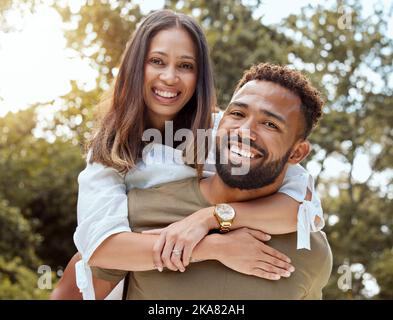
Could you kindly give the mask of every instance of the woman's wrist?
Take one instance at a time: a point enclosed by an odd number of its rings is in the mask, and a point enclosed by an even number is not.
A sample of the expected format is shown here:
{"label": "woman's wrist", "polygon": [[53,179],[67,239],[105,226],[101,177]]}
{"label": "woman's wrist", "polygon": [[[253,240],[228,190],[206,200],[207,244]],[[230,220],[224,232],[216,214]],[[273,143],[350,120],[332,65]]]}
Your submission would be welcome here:
{"label": "woman's wrist", "polygon": [[217,220],[214,215],[214,206],[210,206],[212,207],[207,207],[199,210],[198,213],[202,222],[206,227],[209,230],[219,229],[220,226]]}

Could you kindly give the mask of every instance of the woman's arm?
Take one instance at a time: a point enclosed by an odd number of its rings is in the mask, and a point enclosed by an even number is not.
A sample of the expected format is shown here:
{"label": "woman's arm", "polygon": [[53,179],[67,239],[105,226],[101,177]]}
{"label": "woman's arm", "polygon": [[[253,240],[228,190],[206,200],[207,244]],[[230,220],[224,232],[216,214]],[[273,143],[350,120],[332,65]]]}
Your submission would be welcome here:
{"label": "woman's arm", "polygon": [[[147,235],[134,232],[123,232],[111,236],[104,241],[95,251],[92,255],[89,261],[89,265],[104,268],[120,270],[135,271],[144,271],[156,269],[153,259],[153,246],[158,237],[157,235]],[[195,252],[193,257],[199,260],[207,260],[215,258],[212,254],[215,250],[213,250],[216,244],[213,236],[207,236]],[[178,269],[173,266],[167,265],[168,268],[175,271]]]}
{"label": "woman's arm", "polygon": [[[192,259],[193,261],[216,260],[241,273],[253,275],[267,279],[276,280],[282,276],[287,277],[294,271],[294,267],[289,264],[290,260],[288,257],[263,243],[267,238],[263,232],[246,228],[242,228],[225,235],[214,234],[209,235],[202,239],[194,249]],[[143,271],[157,269],[155,266],[156,262],[153,258],[153,247],[158,237],[157,235],[148,235],[131,232],[125,232],[110,236],[97,249],[89,260],[89,265],[102,268],[133,271]]]}
{"label": "woman's arm", "polygon": [[81,258],[80,254],[76,253],[71,259],[67,265],[62,276],[57,285],[52,292],[50,296],[50,300],[82,300],[82,295],[79,290],[76,284],[75,265]]}
{"label": "woman's arm", "polygon": [[[79,187],[77,209],[77,217],[78,225],[74,234],[74,242],[83,259],[78,265],[76,276],[78,280],[77,283],[84,284],[86,279],[90,279],[87,262],[93,252],[101,243],[106,238],[113,234],[130,231],[128,216],[128,207],[125,180],[123,175],[113,168],[107,167],[99,163],[89,163],[90,153],[88,154],[85,169],[79,174],[78,179]],[[87,284],[80,288],[83,292],[84,299],[94,299],[94,291],[91,281],[87,281]]]}
{"label": "woman's arm", "polygon": [[[236,211],[236,216],[232,225],[232,229],[244,227],[255,229],[271,234],[283,234],[297,231],[297,216],[300,203],[287,195],[279,192],[271,195],[243,202],[230,203]],[[167,261],[170,257],[170,253],[174,246],[184,248],[182,261],[175,261],[177,268],[182,269],[187,266],[190,262],[188,258],[196,245],[210,230],[218,229],[219,225],[213,213],[214,207],[208,207],[199,210],[189,216],[162,229],[157,229],[145,231],[142,233],[151,234],[155,234],[160,236],[154,248],[154,255],[156,260]],[[311,193],[307,188],[305,200],[311,200]]]}
{"label": "woman's arm", "polygon": [[[243,202],[229,203],[236,210],[236,217],[232,225],[233,229],[244,227],[246,227],[260,230],[269,234],[283,234],[295,232],[297,229],[297,216],[300,203],[295,200],[291,197],[283,193],[278,193],[265,197]],[[218,228],[218,223],[212,213],[215,207],[210,207],[205,209],[204,210],[208,220],[209,228]],[[311,200],[311,194],[308,189],[307,195],[305,200]]]}
{"label": "woman's arm", "polygon": [[[82,295],[79,290],[76,284],[75,264],[81,260],[81,256],[78,251],[71,259],[68,264],[63,274],[56,287],[53,291],[50,296],[50,300],[83,300]],[[103,299],[112,291],[116,284],[111,282],[100,279],[93,277],[93,281],[95,290],[96,299],[100,300]]]}

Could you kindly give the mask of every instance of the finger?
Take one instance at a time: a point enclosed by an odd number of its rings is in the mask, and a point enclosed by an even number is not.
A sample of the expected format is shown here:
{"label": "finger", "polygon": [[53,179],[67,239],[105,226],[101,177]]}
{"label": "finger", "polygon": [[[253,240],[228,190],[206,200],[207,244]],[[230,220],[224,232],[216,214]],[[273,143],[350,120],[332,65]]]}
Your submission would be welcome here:
{"label": "finger", "polygon": [[187,267],[189,265],[191,256],[192,254],[193,249],[194,251],[195,244],[185,244],[183,251],[183,255],[182,260],[184,267]]}
{"label": "finger", "polygon": [[263,241],[267,241],[271,239],[271,236],[259,230],[248,229],[248,232],[257,239]]}
{"label": "finger", "polygon": [[[184,245],[182,244],[176,244],[174,247],[174,248],[171,255],[171,262],[182,272],[186,271],[185,270],[185,267],[184,267],[182,262],[181,259],[183,253],[183,249]],[[179,254],[176,253],[178,252]]]}
{"label": "finger", "polygon": [[291,263],[291,259],[289,257],[275,249],[267,245],[263,244],[261,244],[261,245],[263,252],[264,252],[285,262],[290,263]]}
{"label": "finger", "polygon": [[286,278],[290,277],[291,273],[288,271],[284,269],[280,268],[277,267],[268,263],[262,261],[258,263],[258,268],[259,268],[267,272],[276,274],[282,277],[286,277]]}
{"label": "finger", "polygon": [[252,275],[265,279],[270,280],[279,280],[280,278],[280,276],[278,274],[267,272],[259,268],[255,268],[254,267]]}
{"label": "finger", "polygon": [[295,270],[295,268],[290,264],[272,256],[268,254],[264,253],[263,254],[263,258],[259,260],[268,263],[276,267],[283,269],[287,270],[285,271],[294,272]]}
{"label": "finger", "polygon": [[153,247],[153,260],[154,264],[160,272],[162,271],[164,266],[162,261],[161,256],[166,239],[165,233],[162,233],[158,239],[156,241]]}
{"label": "finger", "polygon": [[160,229],[157,229],[145,230],[140,233],[149,234],[161,234],[162,232],[165,228],[158,228]]}
{"label": "finger", "polygon": [[161,256],[161,258],[163,262],[167,268],[173,271],[177,271],[179,269],[172,263],[171,259],[172,251],[174,247],[174,241],[171,239],[166,238],[166,240]]}

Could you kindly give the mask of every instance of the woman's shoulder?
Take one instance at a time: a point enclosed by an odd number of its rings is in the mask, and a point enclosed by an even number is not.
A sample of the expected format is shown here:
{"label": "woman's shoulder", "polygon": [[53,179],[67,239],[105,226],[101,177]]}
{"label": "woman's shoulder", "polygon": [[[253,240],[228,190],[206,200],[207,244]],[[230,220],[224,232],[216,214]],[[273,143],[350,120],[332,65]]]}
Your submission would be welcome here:
{"label": "woman's shoulder", "polygon": [[285,177],[288,178],[296,176],[303,176],[307,177],[309,176],[309,172],[301,165],[299,164],[295,164],[293,165],[289,165],[286,172]]}
{"label": "woman's shoulder", "polygon": [[78,180],[79,184],[88,183],[92,181],[96,184],[101,184],[101,183],[105,184],[118,183],[124,183],[125,174],[120,173],[119,171],[112,167],[107,166],[101,163],[94,161],[93,163],[91,160],[91,150],[89,150],[86,156],[86,165],[84,169],[79,173]]}

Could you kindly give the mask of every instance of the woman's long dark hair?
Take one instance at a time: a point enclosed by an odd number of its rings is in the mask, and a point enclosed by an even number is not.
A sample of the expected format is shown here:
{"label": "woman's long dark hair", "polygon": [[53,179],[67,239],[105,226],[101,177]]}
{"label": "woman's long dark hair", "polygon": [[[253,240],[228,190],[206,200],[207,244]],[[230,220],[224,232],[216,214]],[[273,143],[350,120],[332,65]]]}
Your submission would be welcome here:
{"label": "woman's long dark hair", "polygon": [[[206,38],[200,26],[189,16],[168,10],[159,10],[148,15],[135,32],[128,44],[122,58],[118,74],[116,78],[108,109],[100,122],[96,133],[86,146],[92,151],[90,162],[98,162],[116,169],[123,174],[133,168],[141,154],[143,146],[142,138],[143,132],[146,128],[145,105],[143,97],[144,73],[144,66],[146,57],[152,38],[160,31],[175,28],[182,28],[190,35],[197,49],[197,82],[195,91],[192,97],[175,117],[174,122],[174,130],[181,128],[191,129],[194,135],[194,150],[196,150],[197,129],[209,129],[211,125],[211,114],[216,104],[216,100],[213,77]],[[203,167],[196,162],[197,153],[195,152],[193,167],[197,168],[199,176]]]}

